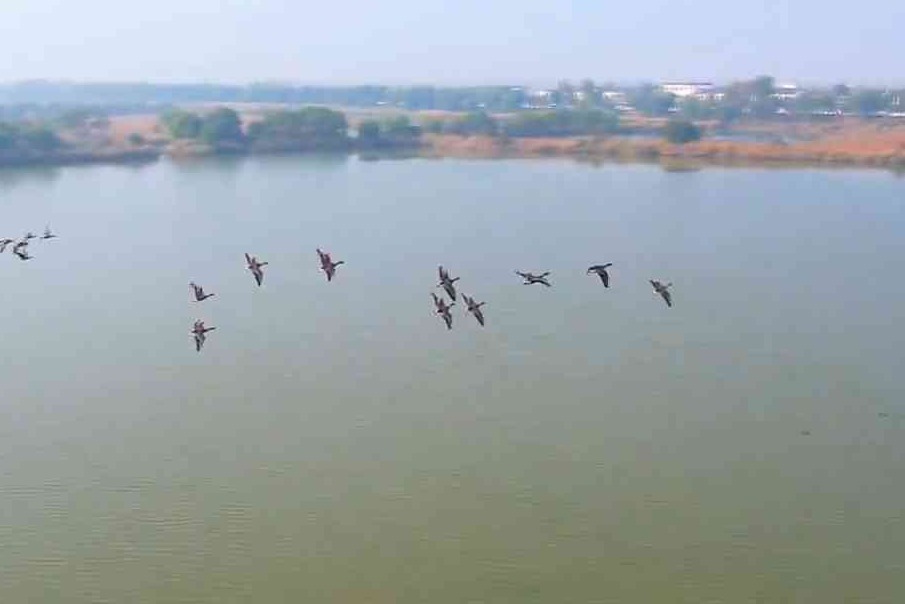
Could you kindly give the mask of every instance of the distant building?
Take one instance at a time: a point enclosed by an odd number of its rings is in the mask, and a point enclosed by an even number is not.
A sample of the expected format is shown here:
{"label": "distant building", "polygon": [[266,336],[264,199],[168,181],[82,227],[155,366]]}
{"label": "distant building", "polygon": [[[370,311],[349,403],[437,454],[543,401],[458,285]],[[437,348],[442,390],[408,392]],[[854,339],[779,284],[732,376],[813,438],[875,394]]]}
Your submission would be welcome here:
{"label": "distant building", "polygon": [[710,98],[710,95],[714,93],[715,88],[714,84],[707,82],[668,82],[660,85],[661,91],[671,94],[679,98],[693,97],[702,98]]}
{"label": "distant building", "polygon": [[627,97],[625,93],[621,91],[613,90],[606,90],[601,93],[602,98],[615,104],[627,104]]}
{"label": "distant building", "polygon": [[796,84],[782,84],[774,86],[774,92],[771,96],[778,100],[784,100],[784,101],[797,99],[796,98],[801,94]]}
{"label": "distant building", "polygon": [[555,103],[553,103],[553,97],[554,91],[548,90],[533,90],[528,93],[528,107],[533,108],[542,108],[555,107]]}

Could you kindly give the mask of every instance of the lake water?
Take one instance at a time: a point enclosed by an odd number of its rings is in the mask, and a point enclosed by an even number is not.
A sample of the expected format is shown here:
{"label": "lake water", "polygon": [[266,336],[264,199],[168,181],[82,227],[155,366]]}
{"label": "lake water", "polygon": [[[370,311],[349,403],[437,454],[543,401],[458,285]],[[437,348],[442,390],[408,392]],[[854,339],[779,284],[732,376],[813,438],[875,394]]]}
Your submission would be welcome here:
{"label": "lake water", "polygon": [[[93,603],[366,602],[370,603],[801,602],[905,602],[905,180],[884,172],[734,169],[673,173],[649,166],[590,166],[562,161],[359,160],[297,157],[0,172],[0,237],[53,227],[59,239],[32,242],[29,263],[3,253],[0,384],[0,602]],[[460,278],[459,289],[486,301],[484,329],[456,305],[452,332],[431,311],[438,263]],[[318,269],[316,246],[347,262],[329,285]],[[199,355],[188,332],[196,317],[217,327]],[[261,289],[243,265],[246,250],[269,262]],[[552,288],[522,285],[514,270],[551,271]],[[672,309],[654,293],[647,279],[674,282]],[[612,261],[610,290],[584,269]],[[191,279],[217,295],[201,304],[189,301]]]}

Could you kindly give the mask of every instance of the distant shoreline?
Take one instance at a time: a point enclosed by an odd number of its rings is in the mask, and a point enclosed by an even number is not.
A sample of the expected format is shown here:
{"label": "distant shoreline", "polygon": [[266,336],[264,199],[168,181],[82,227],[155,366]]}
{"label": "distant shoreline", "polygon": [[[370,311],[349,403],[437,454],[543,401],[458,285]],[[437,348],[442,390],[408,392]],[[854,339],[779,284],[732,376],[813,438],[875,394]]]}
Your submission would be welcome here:
{"label": "distant shoreline", "polygon": [[681,171],[707,167],[753,167],[776,168],[816,167],[865,168],[905,171],[905,149],[861,148],[843,149],[817,143],[797,143],[785,145],[771,143],[705,140],[683,145],[673,145],[660,140],[626,138],[617,136],[599,137],[554,137],[508,138],[443,134],[424,134],[418,146],[386,150],[338,149],[313,149],[261,152],[250,150],[218,150],[202,146],[187,147],[176,145],[157,146],[135,149],[108,148],[99,150],[67,150],[23,156],[0,155],[0,167],[8,168],[41,166],[104,165],[153,163],[164,157],[177,161],[181,159],[226,156],[310,155],[327,152],[345,155],[358,155],[366,159],[413,158],[507,159],[566,158],[592,163],[609,161],[628,164],[658,164],[669,170]]}
{"label": "distant shoreline", "polygon": [[682,145],[671,144],[661,140],[637,139],[615,136],[608,137],[518,138],[501,139],[497,137],[445,135],[426,135],[420,154],[431,157],[502,158],[570,157],[579,160],[614,160],[626,163],[660,163],[665,165],[732,166],[784,167],[827,166],[874,168],[905,170],[905,146],[897,149],[867,147],[846,149],[823,143],[797,143],[785,145],[770,143],[704,140]]}

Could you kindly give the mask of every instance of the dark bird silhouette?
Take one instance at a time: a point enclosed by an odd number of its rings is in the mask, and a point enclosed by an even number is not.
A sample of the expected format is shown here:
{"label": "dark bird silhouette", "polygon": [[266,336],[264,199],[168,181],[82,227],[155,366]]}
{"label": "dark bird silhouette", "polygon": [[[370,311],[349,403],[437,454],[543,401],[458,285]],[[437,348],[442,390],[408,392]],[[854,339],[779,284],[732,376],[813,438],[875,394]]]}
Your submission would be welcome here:
{"label": "dark bird silhouette", "polygon": [[326,274],[328,282],[331,281],[336,271],[336,267],[345,263],[341,260],[337,261],[332,261],[330,254],[317,249],[317,252],[320,258],[321,268]]}
{"label": "dark bird silhouette", "polygon": [[36,238],[36,235],[30,231],[26,233],[23,239],[25,241]]}
{"label": "dark bird silhouette", "polygon": [[612,265],[612,263],[608,263],[601,265],[594,265],[588,268],[586,274],[596,273],[600,278],[605,288],[609,288],[609,277],[608,273],[606,269]]}
{"label": "dark bird silhouette", "polygon": [[27,260],[33,258],[28,253],[26,248],[28,247],[28,239],[23,239],[15,244],[15,245],[12,249],[12,253],[14,254],[22,260]]}
{"label": "dark bird silhouette", "polygon": [[438,268],[439,279],[440,279],[438,286],[443,288],[452,300],[456,301],[456,292],[454,283],[461,278],[450,278],[449,274],[441,265]]}
{"label": "dark bird silhouette", "polygon": [[477,303],[475,299],[463,293],[463,299],[467,306],[467,310],[473,314],[481,326],[484,326],[485,322],[481,307],[486,303],[484,302]]}
{"label": "dark bird silhouette", "polygon": [[205,327],[203,320],[196,320],[190,333],[193,335],[196,347],[196,351],[200,352],[200,351],[206,340],[206,333],[216,329],[216,327]]}
{"label": "dark bird silhouette", "polygon": [[51,232],[49,225],[45,227],[45,228],[43,236],[41,238],[47,240],[45,239],[49,239],[57,237],[56,235]]}
{"label": "dark bird silhouette", "polygon": [[4,239],[0,239],[0,253],[3,253],[9,244],[14,242],[14,239],[5,238]]}
{"label": "dark bird silhouette", "polygon": [[198,285],[191,281],[190,286],[193,291],[195,301],[199,302],[204,300],[215,295],[214,293],[205,293],[202,287]]}
{"label": "dark bird silhouette", "polygon": [[261,286],[264,276],[262,267],[268,265],[268,262],[261,262],[255,257],[245,253],[246,263],[247,261],[247,267],[252,273],[258,286]]}
{"label": "dark bird silhouette", "polygon": [[529,272],[514,271],[515,273],[524,279],[524,284],[534,284],[539,283],[544,285],[551,288],[551,284],[545,278],[551,274],[550,272],[545,272],[539,275],[535,275]]}
{"label": "dark bird silhouette", "polygon": [[436,313],[442,317],[448,329],[452,329],[452,316],[450,311],[455,302],[447,304],[446,301],[438,297],[435,293],[431,292],[432,297],[436,308]]}
{"label": "dark bird silhouette", "polygon": [[672,287],[672,283],[668,283],[665,285],[660,282],[656,280],[649,280],[655,291],[657,293],[662,296],[668,306],[671,307],[672,306],[671,295],[667,288]]}

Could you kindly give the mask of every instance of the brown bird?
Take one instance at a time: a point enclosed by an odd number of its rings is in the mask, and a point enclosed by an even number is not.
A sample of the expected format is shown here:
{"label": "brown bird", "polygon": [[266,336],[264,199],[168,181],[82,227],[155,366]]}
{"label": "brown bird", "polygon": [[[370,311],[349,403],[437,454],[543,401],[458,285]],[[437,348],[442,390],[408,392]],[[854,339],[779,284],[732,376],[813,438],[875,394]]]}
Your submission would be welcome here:
{"label": "brown bird", "polygon": [[438,272],[440,281],[439,282],[438,287],[442,287],[450,298],[454,301],[456,300],[456,292],[454,283],[461,278],[450,278],[449,273],[442,266],[438,266]]}
{"label": "brown bird", "polygon": [[601,265],[594,265],[588,268],[586,274],[596,273],[600,278],[605,288],[609,288],[609,277],[608,273],[606,269],[612,265],[612,263],[608,263]]}
{"label": "brown bird", "polygon": [[331,281],[336,271],[336,267],[344,263],[344,261],[332,261],[330,254],[317,249],[317,252],[320,258],[321,268],[326,274],[328,282]]}
{"label": "brown bird", "polygon": [[438,297],[435,293],[431,292],[432,297],[436,308],[436,313],[442,317],[448,329],[452,329],[452,316],[450,312],[451,307],[455,305],[455,302],[448,304],[443,299]]}
{"label": "brown bird", "polygon": [[463,299],[467,306],[467,311],[473,314],[481,326],[484,326],[485,322],[481,307],[486,303],[484,302],[477,303],[475,299],[463,293]]}
{"label": "brown bird", "polygon": [[657,293],[662,296],[666,303],[668,307],[672,307],[671,295],[667,288],[673,286],[671,282],[665,285],[658,281],[654,280],[649,280],[655,291]]}
{"label": "brown bird", "polygon": [[247,267],[252,273],[258,286],[261,286],[264,276],[262,267],[268,265],[268,262],[261,262],[255,257],[245,253],[246,263],[247,261]]}
{"label": "brown bird", "polygon": [[203,320],[196,320],[190,333],[193,335],[196,347],[196,351],[200,352],[200,351],[206,340],[206,333],[216,329],[216,327],[205,327]]}
{"label": "brown bird", "polygon": [[195,301],[199,302],[204,300],[215,295],[214,293],[205,293],[202,287],[198,285],[191,281],[190,286],[193,291]]}
{"label": "brown bird", "polygon": [[551,284],[545,278],[551,274],[550,272],[545,272],[539,275],[535,275],[531,273],[527,272],[515,271],[515,273],[524,279],[524,284],[532,284],[539,283],[551,288]]}

